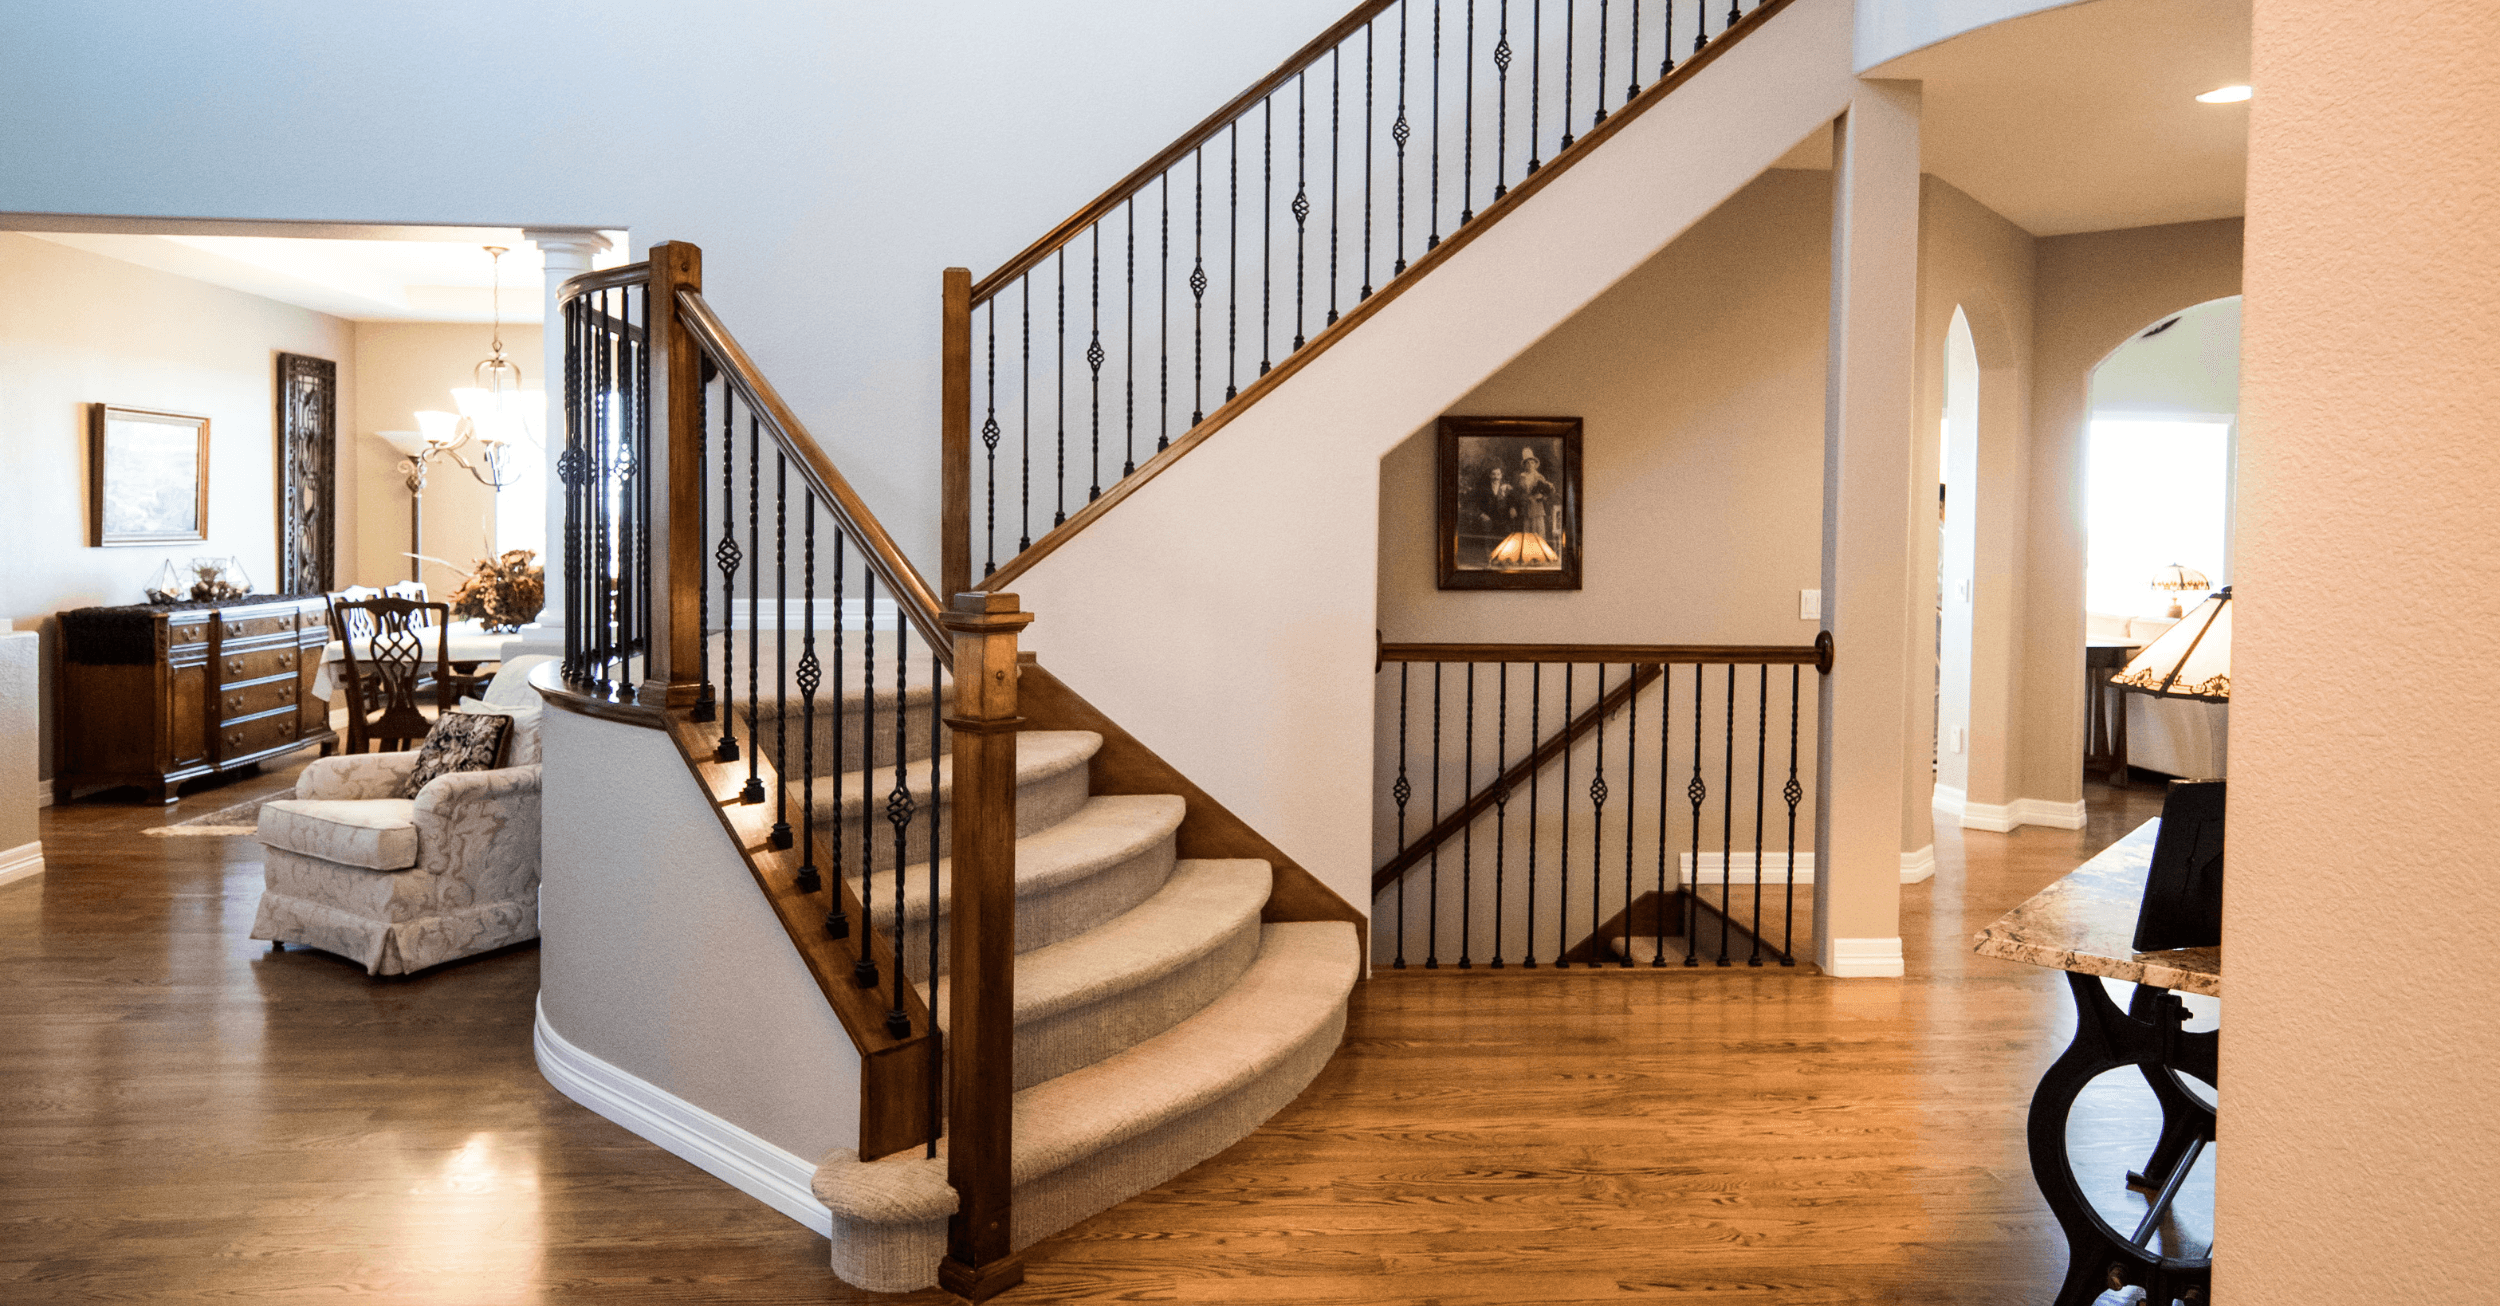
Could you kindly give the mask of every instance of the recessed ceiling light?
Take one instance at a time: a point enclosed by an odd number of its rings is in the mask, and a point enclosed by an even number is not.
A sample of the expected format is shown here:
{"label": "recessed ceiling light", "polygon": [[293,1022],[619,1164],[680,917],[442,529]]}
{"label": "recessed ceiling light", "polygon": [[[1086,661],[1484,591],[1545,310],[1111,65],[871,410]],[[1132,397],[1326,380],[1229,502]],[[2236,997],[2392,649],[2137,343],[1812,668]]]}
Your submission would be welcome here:
{"label": "recessed ceiling light", "polygon": [[2195,96],[2198,102],[2216,104],[2245,102],[2251,99],[2253,92],[2251,87],[2246,85],[2229,85]]}

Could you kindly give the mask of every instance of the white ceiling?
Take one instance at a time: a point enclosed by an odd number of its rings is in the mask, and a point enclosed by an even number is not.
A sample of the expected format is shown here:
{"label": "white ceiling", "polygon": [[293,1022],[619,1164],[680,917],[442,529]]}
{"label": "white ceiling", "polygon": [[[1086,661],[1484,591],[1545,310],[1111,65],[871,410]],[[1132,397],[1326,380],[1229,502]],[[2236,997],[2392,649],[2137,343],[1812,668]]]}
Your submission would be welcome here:
{"label": "white ceiling", "polygon": [[[539,322],[543,317],[543,259],[518,229],[468,228],[394,232],[394,239],[201,234],[195,223],[187,234],[148,234],[130,231],[29,231],[25,234],[105,256],[353,320],[484,323],[493,315],[495,266],[484,246],[501,245],[509,251],[501,258],[501,317],[509,322]],[[603,266],[623,258],[620,239],[598,262]]]}
{"label": "white ceiling", "polygon": [[[1923,82],[1922,166],[2035,235],[2044,236],[2238,216],[2244,212],[2248,104],[2207,105],[2195,101],[2196,94],[2249,81],[2249,0],[2097,0],[1991,26],[1904,56],[1867,75]],[[1831,166],[1830,133],[1818,129],[1773,166],[1825,170]]]}

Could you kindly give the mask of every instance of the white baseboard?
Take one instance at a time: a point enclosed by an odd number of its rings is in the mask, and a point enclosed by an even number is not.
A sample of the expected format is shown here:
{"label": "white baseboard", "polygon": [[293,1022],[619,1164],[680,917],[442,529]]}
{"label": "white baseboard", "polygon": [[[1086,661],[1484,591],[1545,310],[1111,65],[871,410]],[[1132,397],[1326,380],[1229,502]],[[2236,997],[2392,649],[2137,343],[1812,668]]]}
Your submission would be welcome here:
{"label": "white baseboard", "polygon": [[537,1011],[533,1041],[537,1062],[546,1081],[574,1101],[685,1160],[823,1236],[830,1237],[831,1212],[811,1194],[815,1165],[576,1047],[550,1026],[542,1006]]}
{"label": "white baseboard", "polygon": [[1860,978],[1901,977],[1905,972],[1901,938],[1896,937],[1880,938],[1834,938],[1829,941],[1829,952],[1817,962],[1829,976],[1844,978]]}
{"label": "white baseboard", "polygon": [[2006,833],[2025,824],[2058,829],[2082,829],[2085,817],[2084,801],[2064,802],[2026,798],[2002,805],[1964,803],[1959,824],[1964,828]]}
{"label": "white baseboard", "polygon": [[1964,789],[1939,783],[1934,787],[1930,805],[1935,812],[1959,818],[1965,810],[1967,795]]}
{"label": "white baseboard", "polygon": [[48,779],[37,782],[34,805],[38,808],[52,806],[55,800],[56,790],[55,785]]}
{"label": "white baseboard", "polygon": [[[1757,869],[1755,853],[1737,852],[1731,861],[1726,854],[1712,852],[1700,854],[1698,882],[1708,885],[1723,882],[1738,884],[1789,882],[1788,855],[1775,853],[1763,855],[1761,868]],[[1932,877],[1936,869],[1932,844],[1921,850],[1899,854],[1901,883],[1915,883]],[[1815,854],[1808,851],[1795,854],[1794,883],[1802,885],[1815,882]],[[1695,860],[1689,852],[1678,855],[1681,884],[1697,883]]]}
{"label": "white baseboard", "polygon": [[44,872],[43,845],[37,840],[0,852],[0,886],[40,875]]}

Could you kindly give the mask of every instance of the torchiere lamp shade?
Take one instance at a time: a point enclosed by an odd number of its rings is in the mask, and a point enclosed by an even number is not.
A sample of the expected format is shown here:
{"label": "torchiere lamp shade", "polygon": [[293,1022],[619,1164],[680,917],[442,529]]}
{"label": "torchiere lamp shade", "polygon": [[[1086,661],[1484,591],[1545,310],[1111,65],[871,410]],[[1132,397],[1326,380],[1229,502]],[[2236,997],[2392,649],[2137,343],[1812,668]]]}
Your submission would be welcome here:
{"label": "torchiere lamp shade", "polygon": [[2230,694],[2231,588],[2227,586],[2210,595],[2159,638],[2136,655],[2111,683],[2125,690],[2159,696],[2227,703]]}

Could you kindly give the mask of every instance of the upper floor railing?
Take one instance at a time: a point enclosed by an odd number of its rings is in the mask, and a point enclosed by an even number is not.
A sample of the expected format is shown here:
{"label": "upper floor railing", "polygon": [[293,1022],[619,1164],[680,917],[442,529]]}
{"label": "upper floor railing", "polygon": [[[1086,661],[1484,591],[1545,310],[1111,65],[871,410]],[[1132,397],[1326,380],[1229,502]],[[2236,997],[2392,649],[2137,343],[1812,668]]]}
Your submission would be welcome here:
{"label": "upper floor railing", "polygon": [[1788,1],[1768,0],[1366,0],[1279,66],[985,278],[950,269],[944,282],[944,587],[1003,586],[1300,365]]}

